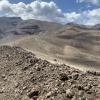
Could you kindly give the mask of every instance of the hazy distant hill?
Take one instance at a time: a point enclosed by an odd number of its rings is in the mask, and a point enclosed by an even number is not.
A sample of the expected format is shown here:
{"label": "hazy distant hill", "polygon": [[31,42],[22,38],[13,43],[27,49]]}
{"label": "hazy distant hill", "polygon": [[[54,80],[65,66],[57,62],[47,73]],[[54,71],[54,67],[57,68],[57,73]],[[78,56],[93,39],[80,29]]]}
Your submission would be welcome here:
{"label": "hazy distant hill", "polygon": [[94,26],[95,28],[100,29],[100,24],[98,24]]}
{"label": "hazy distant hill", "polygon": [[0,37],[2,37],[6,35],[13,34],[17,35],[26,34],[33,34],[37,32],[46,31],[53,31],[58,29],[62,27],[62,25],[60,24],[55,23],[51,22],[40,21],[32,19],[30,20],[23,20],[19,17],[0,17]]}
{"label": "hazy distant hill", "polygon": [[22,21],[21,18],[17,17],[0,17],[0,34],[1,38],[3,36],[8,32],[5,31],[11,30],[15,28],[19,21]]}

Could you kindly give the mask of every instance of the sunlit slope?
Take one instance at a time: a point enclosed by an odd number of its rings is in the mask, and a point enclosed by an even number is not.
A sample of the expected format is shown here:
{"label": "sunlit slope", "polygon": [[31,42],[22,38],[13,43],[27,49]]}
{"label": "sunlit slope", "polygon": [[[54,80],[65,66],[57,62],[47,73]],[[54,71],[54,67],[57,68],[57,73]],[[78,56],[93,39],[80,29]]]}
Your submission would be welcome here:
{"label": "sunlit slope", "polygon": [[60,62],[63,63],[68,63],[69,65],[73,65],[75,67],[86,70],[90,69],[93,70],[100,70],[100,44],[99,46],[100,40],[100,31],[98,30],[83,29],[75,27],[70,27],[68,28],[64,27],[64,28],[58,31],[53,33],[54,34],[48,33],[47,33],[31,36],[23,38],[17,41],[12,43],[11,45],[15,45],[20,46],[24,48],[32,51],[35,52],[42,57],[53,60],[56,59]]}

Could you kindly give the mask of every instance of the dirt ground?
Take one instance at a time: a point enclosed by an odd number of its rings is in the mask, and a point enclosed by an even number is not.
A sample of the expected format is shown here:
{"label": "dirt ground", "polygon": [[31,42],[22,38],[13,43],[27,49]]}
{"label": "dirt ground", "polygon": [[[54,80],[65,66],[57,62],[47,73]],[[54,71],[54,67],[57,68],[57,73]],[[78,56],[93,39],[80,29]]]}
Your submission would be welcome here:
{"label": "dirt ground", "polygon": [[47,61],[36,57],[35,54],[26,51],[21,48],[18,47],[2,46],[0,48],[0,100],[100,100],[100,72],[90,72],[92,71],[83,72],[79,70],[72,67],[68,66],[64,64],[58,65],[60,64],[53,64]]}

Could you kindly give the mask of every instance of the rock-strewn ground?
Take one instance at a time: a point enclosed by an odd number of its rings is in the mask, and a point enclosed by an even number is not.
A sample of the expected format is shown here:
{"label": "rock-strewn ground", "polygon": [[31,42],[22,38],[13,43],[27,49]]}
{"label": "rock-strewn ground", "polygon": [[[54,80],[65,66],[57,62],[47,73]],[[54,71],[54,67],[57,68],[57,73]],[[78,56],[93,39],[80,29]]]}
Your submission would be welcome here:
{"label": "rock-strewn ground", "polygon": [[45,60],[41,60],[40,58],[35,57],[35,55],[30,52],[28,52],[18,47],[1,46],[0,49],[0,100],[100,100],[100,73],[88,71],[89,72],[83,72],[79,70],[75,69],[65,65],[52,64]]}

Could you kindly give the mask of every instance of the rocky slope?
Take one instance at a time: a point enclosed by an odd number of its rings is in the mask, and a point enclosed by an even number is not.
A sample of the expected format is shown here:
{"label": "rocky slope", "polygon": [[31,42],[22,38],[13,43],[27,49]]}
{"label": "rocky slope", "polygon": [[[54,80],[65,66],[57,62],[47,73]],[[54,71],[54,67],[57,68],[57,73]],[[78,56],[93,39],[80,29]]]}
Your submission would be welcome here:
{"label": "rocky slope", "polygon": [[17,41],[15,41],[10,45],[16,46],[14,45],[18,46],[22,47],[22,48],[30,50],[34,52],[36,51],[37,52],[42,53],[42,55],[46,55],[47,56],[46,60],[47,59],[50,57],[55,58],[59,60],[61,60],[61,62],[68,63],[73,66],[73,65],[78,68],[85,70],[93,70],[97,71],[98,69],[100,72],[100,30],[90,28],[80,27],[76,25],[76,26],[71,24],[70,26],[70,24],[65,26],[64,27],[53,32],[49,31],[50,32],[46,32],[36,35],[32,35],[27,38],[27,37],[21,39]]}
{"label": "rocky slope", "polygon": [[[61,65],[57,64],[53,64],[47,61],[36,57],[33,53],[29,52],[26,51],[18,47],[2,46],[0,48],[0,100],[100,100],[100,73],[98,72],[92,72],[90,71],[84,72],[63,64]],[[55,61],[56,63],[56,58]]]}

